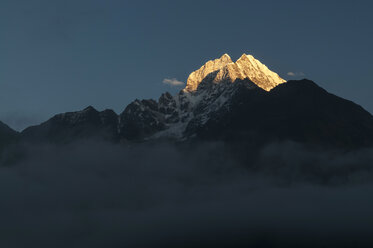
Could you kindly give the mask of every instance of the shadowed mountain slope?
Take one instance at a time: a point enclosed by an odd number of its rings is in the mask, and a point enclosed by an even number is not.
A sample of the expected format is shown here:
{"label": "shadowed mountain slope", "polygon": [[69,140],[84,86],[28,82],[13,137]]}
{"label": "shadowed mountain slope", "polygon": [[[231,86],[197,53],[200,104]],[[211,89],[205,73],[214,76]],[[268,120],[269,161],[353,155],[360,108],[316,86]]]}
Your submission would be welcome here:
{"label": "shadowed mountain slope", "polygon": [[0,123],[0,150],[4,147],[13,142],[17,139],[18,133],[5,124],[1,122]]}
{"label": "shadowed mountain slope", "polygon": [[110,110],[107,110],[100,112],[90,106],[81,111],[71,112],[57,115],[45,122],[39,125],[26,128],[21,134],[21,139],[28,141],[66,143],[80,139],[101,139],[111,141],[117,141],[117,128],[118,118],[114,111]]}

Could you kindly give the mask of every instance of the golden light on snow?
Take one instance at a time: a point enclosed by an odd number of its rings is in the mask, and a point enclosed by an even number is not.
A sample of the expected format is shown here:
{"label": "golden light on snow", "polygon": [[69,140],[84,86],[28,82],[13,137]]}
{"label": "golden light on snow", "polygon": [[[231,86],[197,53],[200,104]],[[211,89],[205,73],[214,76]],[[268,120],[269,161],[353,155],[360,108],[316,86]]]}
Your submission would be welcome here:
{"label": "golden light on snow", "polygon": [[190,92],[196,90],[203,79],[209,76],[214,77],[213,81],[218,82],[226,80],[233,82],[237,79],[248,79],[264,90],[268,91],[280,84],[286,82],[286,80],[282,79],[278,74],[268,69],[268,67],[252,56],[244,54],[235,62],[233,62],[228,54],[225,54],[218,59],[208,61],[208,62],[199,69],[191,73],[188,78],[185,90]]}

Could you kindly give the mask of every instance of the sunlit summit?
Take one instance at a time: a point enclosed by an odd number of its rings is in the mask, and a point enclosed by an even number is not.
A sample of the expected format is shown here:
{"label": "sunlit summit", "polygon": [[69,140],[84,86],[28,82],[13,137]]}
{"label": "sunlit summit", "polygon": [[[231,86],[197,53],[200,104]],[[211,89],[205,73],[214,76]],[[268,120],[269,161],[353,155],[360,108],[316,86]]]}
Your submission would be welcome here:
{"label": "sunlit summit", "polygon": [[207,76],[212,78],[215,83],[223,81],[229,81],[233,82],[237,79],[248,79],[264,90],[268,91],[280,84],[286,82],[285,80],[281,78],[278,74],[268,69],[268,67],[252,56],[244,54],[234,63],[228,54],[225,54],[217,59],[209,61],[199,69],[191,73],[187,81],[187,85],[185,89],[190,92],[197,90],[199,85]]}

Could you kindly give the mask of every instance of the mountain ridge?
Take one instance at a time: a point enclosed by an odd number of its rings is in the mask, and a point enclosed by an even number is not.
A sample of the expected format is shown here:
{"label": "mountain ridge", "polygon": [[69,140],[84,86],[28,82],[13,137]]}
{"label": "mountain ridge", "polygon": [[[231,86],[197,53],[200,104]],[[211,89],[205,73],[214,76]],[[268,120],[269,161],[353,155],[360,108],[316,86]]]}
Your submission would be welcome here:
{"label": "mountain ridge", "polygon": [[[234,141],[241,140],[251,140],[258,144],[279,140],[290,140],[307,143],[319,143],[340,146],[356,147],[371,146],[373,139],[373,117],[360,106],[350,101],[341,98],[329,93],[310,80],[290,81],[267,92],[248,80],[244,81],[239,80],[234,84],[235,93],[230,106],[213,110],[205,121],[206,113],[204,102],[194,109],[194,117],[185,122],[176,122],[176,125],[170,128],[166,128],[167,122],[160,122],[165,117],[159,118],[159,111],[165,112],[168,117],[179,118],[174,113],[175,102],[168,98],[171,102],[169,110],[160,103],[166,98],[171,96],[168,92],[163,94],[167,96],[161,96],[158,102],[154,100],[136,100],[127,106],[123,112],[118,115],[108,110],[100,111],[90,110],[100,117],[106,112],[111,112],[112,116],[110,129],[102,121],[101,124],[85,126],[83,121],[69,126],[68,130],[75,130],[68,134],[73,136],[72,141],[76,138],[92,138],[96,137],[115,142],[124,141],[143,141],[156,140],[162,138],[177,140],[188,140],[193,139]],[[20,135],[30,140],[45,136],[35,131],[41,127],[45,132],[45,127],[53,126],[57,115],[44,123],[35,127],[31,127],[31,132],[34,136],[30,137],[28,128]],[[334,117],[330,114],[331,110],[319,111],[311,111],[315,106],[307,102],[315,96],[319,99],[321,107],[316,106],[319,109],[327,103],[332,106],[332,111],[338,113],[337,121],[330,122]],[[39,140],[57,142],[60,135],[55,136],[59,129],[52,129],[49,133],[55,137]],[[346,119],[345,114],[346,108],[353,119],[341,122],[340,119]],[[67,112],[67,116],[74,114],[80,115],[87,111]],[[299,102],[295,105],[290,102],[295,99],[303,99],[305,104]],[[248,106],[261,105],[262,109],[251,110]],[[317,121],[321,119],[325,121],[329,127]],[[329,104],[329,98],[338,103]],[[113,135],[106,135],[108,130]],[[85,119],[75,117],[74,120]],[[175,124],[175,119],[169,122]],[[62,132],[64,137],[67,132]],[[164,109],[160,110],[160,104]],[[85,130],[84,134],[79,132]],[[329,123],[334,123],[335,127]],[[233,92],[228,90],[229,94]],[[355,134],[357,130],[361,130]]]}
{"label": "mountain ridge", "polygon": [[234,63],[227,53],[219,58],[206,62],[203,66],[190,74],[185,88],[175,95],[165,92],[158,99],[136,100],[127,105],[123,112],[118,114],[111,110],[98,111],[91,106],[76,112],[69,112],[56,115],[42,124],[27,128],[19,134],[21,140],[32,142],[50,142],[65,143],[80,139],[96,139],[114,142],[144,142],[152,140],[167,139],[179,141],[194,140],[221,140],[229,142],[248,142],[257,145],[278,140],[293,140],[297,142],[319,144],[342,147],[361,147],[373,145],[373,116],[359,105],[329,93],[310,80],[292,80],[287,82],[251,55],[244,54]]}

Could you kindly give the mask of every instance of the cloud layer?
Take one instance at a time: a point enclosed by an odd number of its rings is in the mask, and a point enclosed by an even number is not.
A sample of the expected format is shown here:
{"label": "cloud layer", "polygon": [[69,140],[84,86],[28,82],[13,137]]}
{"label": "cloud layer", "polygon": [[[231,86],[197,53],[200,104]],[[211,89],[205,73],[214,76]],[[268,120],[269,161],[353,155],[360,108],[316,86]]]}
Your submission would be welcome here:
{"label": "cloud layer", "polygon": [[248,150],[246,159],[242,160],[223,143],[208,143],[190,146],[178,146],[170,144],[142,144],[129,146],[87,142],[62,146],[40,145],[27,146],[2,154],[2,161],[17,157],[24,157],[13,165],[0,166],[0,193],[2,200],[0,207],[0,247],[28,247],[30,243],[42,247],[211,247],[314,247],[318,245],[354,247],[371,242],[370,234],[373,227],[373,218],[371,214],[373,186],[373,150],[365,150],[349,153],[342,153],[334,151],[313,151],[290,142],[272,144],[257,152]]}

